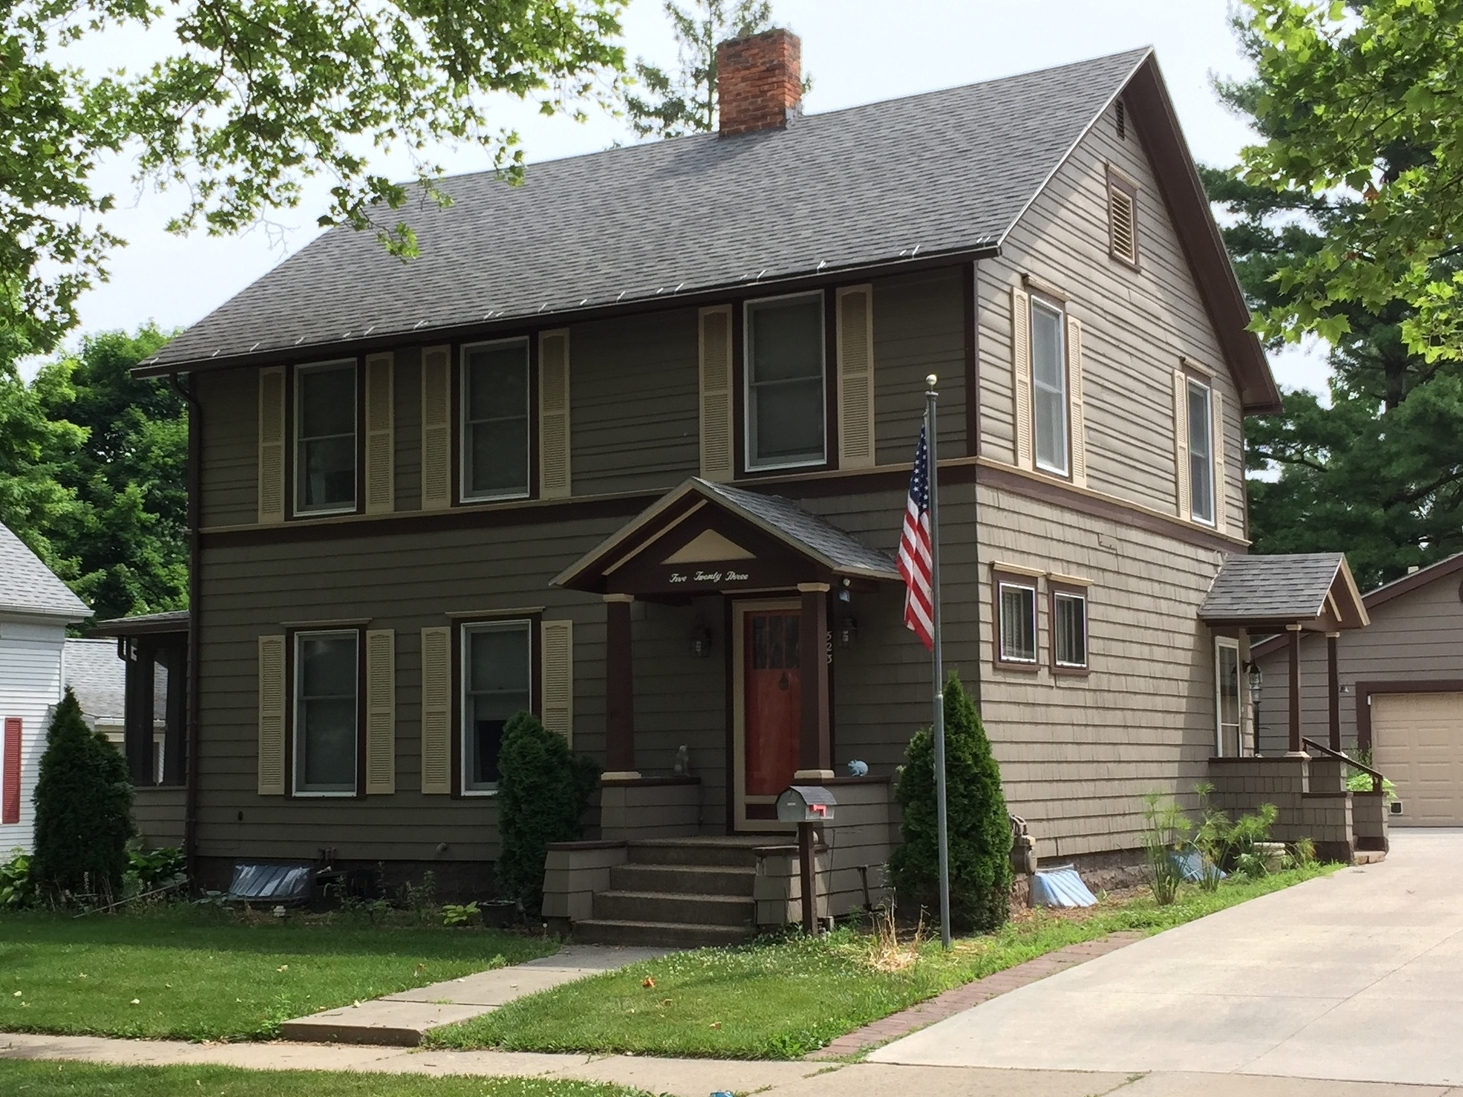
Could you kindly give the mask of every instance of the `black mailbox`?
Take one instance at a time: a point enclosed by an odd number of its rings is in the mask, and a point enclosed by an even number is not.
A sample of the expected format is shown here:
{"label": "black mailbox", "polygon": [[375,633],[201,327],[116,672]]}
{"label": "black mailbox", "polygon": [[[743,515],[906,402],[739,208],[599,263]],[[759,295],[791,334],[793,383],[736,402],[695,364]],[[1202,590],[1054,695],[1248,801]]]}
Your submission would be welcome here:
{"label": "black mailbox", "polygon": [[791,786],[777,798],[777,817],[780,822],[805,823],[827,822],[833,820],[836,801],[831,792],[819,786]]}

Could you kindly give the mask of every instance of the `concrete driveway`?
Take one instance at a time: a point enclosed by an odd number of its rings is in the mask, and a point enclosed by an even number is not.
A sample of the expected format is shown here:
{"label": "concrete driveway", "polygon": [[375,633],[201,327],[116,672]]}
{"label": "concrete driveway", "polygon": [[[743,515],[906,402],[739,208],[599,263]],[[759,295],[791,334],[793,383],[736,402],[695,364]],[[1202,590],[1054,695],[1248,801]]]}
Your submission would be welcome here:
{"label": "concrete driveway", "polygon": [[869,1056],[872,1061],[893,1064],[1118,1072],[1178,1071],[1439,1085],[1463,1085],[1463,830],[1393,831],[1392,850],[1382,864],[1347,869],[1184,925],[1003,996],[895,1042]]}

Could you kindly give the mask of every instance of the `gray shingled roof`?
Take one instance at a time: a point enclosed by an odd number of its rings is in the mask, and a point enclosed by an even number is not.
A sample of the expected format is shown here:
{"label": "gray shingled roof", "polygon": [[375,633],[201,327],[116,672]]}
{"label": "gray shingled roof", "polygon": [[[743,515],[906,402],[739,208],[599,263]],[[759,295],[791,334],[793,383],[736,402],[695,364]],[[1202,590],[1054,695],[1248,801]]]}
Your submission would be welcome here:
{"label": "gray shingled roof", "polygon": [[359,341],[690,293],[994,246],[1150,52],[1143,49],[1002,79],[797,119],[786,128],[724,139],[709,133],[530,165],[524,186],[508,187],[491,172],[452,177],[441,186],[455,201],[447,210],[421,198],[383,216],[413,225],[422,255],[408,264],[389,257],[371,234],[338,228],[323,235],[168,344],[153,362],[168,365],[337,345]]}
{"label": "gray shingled roof", "polygon": [[91,610],[52,572],[25,545],[8,527],[0,523],[0,614],[9,613],[55,617],[67,621],[79,621],[91,616]]}
{"label": "gray shingled roof", "polygon": [[1315,619],[1323,613],[1326,598],[1345,561],[1342,553],[1316,553],[1279,555],[1231,555],[1225,561],[1199,611],[1200,619],[1211,621],[1298,622]]}
{"label": "gray shingled roof", "polygon": [[94,720],[118,722],[125,718],[125,681],[126,665],[118,656],[116,642],[111,640],[68,638],[65,643],[65,684],[73,690],[83,713]]}
{"label": "gray shingled roof", "polygon": [[893,580],[899,579],[896,564],[891,558],[824,520],[804,510],[794,501],[778,496],[762,494],[696,478],[696,483],[705,493],[726,503],[732,509],[787,540],[803,546],[808,553],[822,559],[834,572],[850,572]]}

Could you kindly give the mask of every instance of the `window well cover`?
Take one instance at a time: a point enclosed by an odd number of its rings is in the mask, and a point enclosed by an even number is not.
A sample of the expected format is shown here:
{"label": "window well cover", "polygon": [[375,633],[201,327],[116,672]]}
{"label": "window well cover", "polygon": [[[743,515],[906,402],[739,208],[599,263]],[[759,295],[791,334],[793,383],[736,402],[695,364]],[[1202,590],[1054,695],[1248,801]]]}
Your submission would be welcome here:
{"label": "window well cover", "polygon": [[307,901],[313,893],[314,869],[310,864],[253,863],[240,862],[235,865],[228,898],[249,901],[269,901],[277,903],[297,903]]}

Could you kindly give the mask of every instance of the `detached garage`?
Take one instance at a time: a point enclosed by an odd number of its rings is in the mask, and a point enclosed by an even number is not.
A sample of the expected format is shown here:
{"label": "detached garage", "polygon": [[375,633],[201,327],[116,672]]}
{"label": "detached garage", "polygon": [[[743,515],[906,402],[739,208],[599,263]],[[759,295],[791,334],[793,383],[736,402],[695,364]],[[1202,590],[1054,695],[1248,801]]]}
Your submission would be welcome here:
{"label": "detached garage", "polygon": [[[1397,786],[1397,799],[1389,808],[1393,826],[1463,826],[1463,553],[1371,591],[1362,598],[1372,622],[1368,628],[1332,636],[1308,635],[1301,640],[1302,719],[1305,736],[1326,743],[1335,719],[1344,750],[1371,751],[1373,765]],[[1283,635],[1253,646],[1250,657],[1263,673],[1259,721],[1261,753],[1280,755],[1286,751],[1286,715],[1289,706],[1286,639]],[[1326,684],[1329,660],[1336,660],[1340,691],[1334,711]]]}

